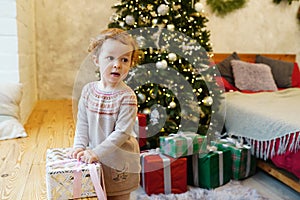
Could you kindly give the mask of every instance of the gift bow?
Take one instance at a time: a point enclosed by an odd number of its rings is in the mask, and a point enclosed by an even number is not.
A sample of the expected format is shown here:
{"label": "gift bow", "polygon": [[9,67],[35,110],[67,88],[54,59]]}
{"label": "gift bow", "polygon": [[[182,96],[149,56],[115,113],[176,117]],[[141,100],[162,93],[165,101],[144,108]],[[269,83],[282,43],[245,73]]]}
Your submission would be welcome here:
{"label": "gift bow", "polygon": [[149,155],[159,155],[163,162],[163,167],[164,173],[163,171],[164,177],[164,188],[165,194],[171,194],[172,190],[171,181],[171,166],[170,168],[171,163],[170,158],[167,157],[160,152],[159,148],[155,148],[157,149],[153,149],[146,151],[148,152],[143,152],[139,155],[141,155],[142,175],[142,184],[144,189],[145,187],[145,178],[144,161],[144,157],[148,156]]}

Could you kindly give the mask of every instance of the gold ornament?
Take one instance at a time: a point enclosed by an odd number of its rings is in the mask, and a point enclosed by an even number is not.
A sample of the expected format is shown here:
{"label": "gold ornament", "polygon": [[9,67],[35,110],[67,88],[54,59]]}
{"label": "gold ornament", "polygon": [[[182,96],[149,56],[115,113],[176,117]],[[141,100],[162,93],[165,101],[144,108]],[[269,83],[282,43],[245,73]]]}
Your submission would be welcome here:
{"label": "gold ornament", "polygon": [[203,4],[201,2],[197,2],[194,6],[196,11],[198,12],[202,12],[204,8]]}
{"label": "gold ornament", "polygon": [[213,98],[210,96],[206,96],[208,97],[205,97],[202,101],[205,106],[211,106],[213,103]]}

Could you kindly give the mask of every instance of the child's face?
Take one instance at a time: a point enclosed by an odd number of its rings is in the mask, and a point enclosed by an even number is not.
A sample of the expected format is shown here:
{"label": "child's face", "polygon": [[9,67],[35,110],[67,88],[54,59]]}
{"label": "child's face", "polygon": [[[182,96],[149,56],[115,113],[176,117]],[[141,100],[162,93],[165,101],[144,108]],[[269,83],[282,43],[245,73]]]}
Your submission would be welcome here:
{"label": "child's face", "polygon": [[125,79],[129,71],[131,66],[131,62],[133,47],[129,45],[126,45],[117,40],[111,39],[107,39],[102,45],[100,53],[98,59],[96,59],[96,63],[98,60],[99,68],[100,66],[101,81],[108,86],[114,87],[115,86],[121,81]]}

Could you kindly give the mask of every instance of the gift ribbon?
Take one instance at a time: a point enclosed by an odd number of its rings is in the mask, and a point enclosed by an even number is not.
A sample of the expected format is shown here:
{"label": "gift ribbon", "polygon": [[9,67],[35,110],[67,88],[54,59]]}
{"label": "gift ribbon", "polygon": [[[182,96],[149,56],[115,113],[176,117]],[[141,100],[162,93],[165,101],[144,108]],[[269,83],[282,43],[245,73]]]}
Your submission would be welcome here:
{"label": "gift ribbon", "polygon": [[221,151],[216,151],[217,154],[218,152],[219,158],[219,184],[220,186],[223,185],[224,181],[224,169],[223,164],[224,166],[223,157],[223,152]]}
{"label": "gift ribbon", "polygon": [[140,154],[141,158],[141,164],[142,170],[141,168],[142,176],[142,185],[144,189],[145,187],[145,175],[144,162],[144,158],[148,155],[158,155],[159,153],[159,149],[153,149],[149,150],[147,152],[143,152]]}
{"label": "gift ribbon", "polygon": [[194,185],[199,187],[199,175],[198,171],[199,173],[198,169],[199,171],[198,166],[198,155],[199,155],[199,159],[200,158],[200,154],[192,154],[194,155],[192,155],[192,159],[193,175]]}
{"label": "gift ribbon", "polygon": [[171,171],[170,164],[171,166],[170,160],[169,158],[161,154],[158,155],[162,158],[163,162],[164,172],[164,188],[165,194],[171,194]]}
{"label": "gift ribbon", "polygon": [[141,157],[142,173],[142,184],[144,189],[145,187],[145,181],[144,158],[149,155],[158,155],[162,159],[163,165],[164,183],[164,193],[167,194],[171,194],[172,190],[171,177],[171,164],[170,159],[159,152],[159,148],[157,149],[152,149],[147,152],[145,152],[141,153]]}
{"label": "gift ribbon", "polygon": [[251,165],[251,147],[247,145],[242,146],[247,149],[247,159],[246,172],[245,177],[248,177],[250,173]]}
{"label": "gift ribbon", "polygon": [[76,168],[73,172],[74,181],[73,182],[73,196],[74,200],[76,198],[80,198],[81,194],[81,190],[82,176],[82,171],[80,169],[80,163],[81,162],[77,161]]}
{"label": "gift ribbon", "polygon": [[185,138],[187,141],[187,145],[188,149],[186,150],[188,150],[187,155],[192,155],[193,153],[193,137],[197,136],[196,135],[195,133],[187,133],[179,132],[176,134],[171,134],[167,135],[170,137],[164,139],[167,140],[168,140],[176,138],[181,137]]}
{"label": "gift ribbon", "polygon": [[[88,167],[90,172],[90,176],[94,186],[97,196],[98,199],[101,200],[105,200],[107,199],[106,194],[104,179],[103,174],[103,170],[101,166],[100,173],[101,177],[98,176],[97,169],[95,164],[88,164]],[[100,178],[102,181],[103,189],[100,183]]]}

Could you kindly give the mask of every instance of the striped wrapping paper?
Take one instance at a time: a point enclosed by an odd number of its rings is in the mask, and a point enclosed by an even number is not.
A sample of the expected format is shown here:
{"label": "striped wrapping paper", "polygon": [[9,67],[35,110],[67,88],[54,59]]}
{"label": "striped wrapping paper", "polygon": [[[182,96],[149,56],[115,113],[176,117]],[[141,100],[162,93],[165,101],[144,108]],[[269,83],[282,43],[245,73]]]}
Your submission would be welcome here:
{"label": "striped wrapping paper", "polygon": [[217,147],[221,150],[225,149],[229,149],[231,151],[232,169],[232,179],[237,180],[243,179],[248,177],[252,175],[256,172],[256,159],[255,157],[251,155],[251,147],[247,145],[241,145],[233,144],[233,143],[226,140],[221,140],[217,142],[213,141],[212,144],[213,145]]}
{"label": "striped wrapping paper", "polygon": [[200,134],[190,133],[181,133],[183,132],[176,134],[171,134],[167,136],[162,136],[158,139],[160,139],[160,151],[164,154],[168,155],[174,158],[177,158],[189,155],[198,154],[196,153],[206,152],[207,140],[206,136],[198,135]]}

